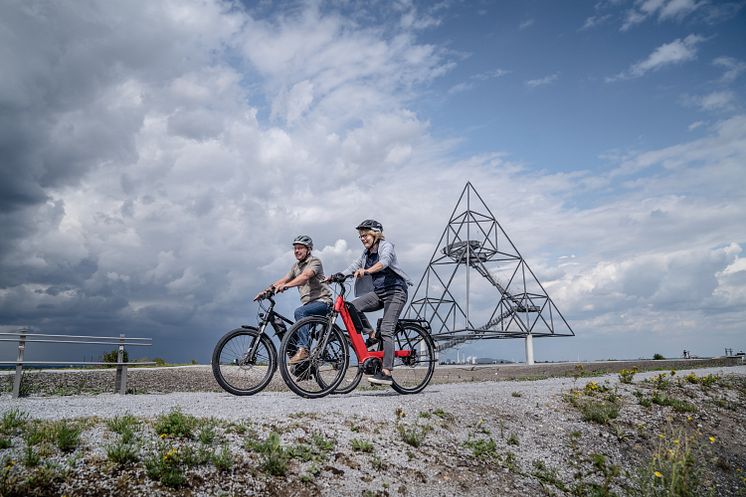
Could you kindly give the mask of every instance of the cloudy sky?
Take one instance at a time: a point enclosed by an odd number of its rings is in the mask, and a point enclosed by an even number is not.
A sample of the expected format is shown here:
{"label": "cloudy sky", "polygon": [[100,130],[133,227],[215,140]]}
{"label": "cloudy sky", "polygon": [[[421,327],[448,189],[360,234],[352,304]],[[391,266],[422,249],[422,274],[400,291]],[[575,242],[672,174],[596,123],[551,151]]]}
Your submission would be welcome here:
{"label": "cloudy sky", "polygon": [[[46,333],[152,336],[153,349],[132,354],[205,362],[221,333],[255,319],[254,294],[285,272],[293,261],[290,242],[299,233],[311,234],[328,273],[343,269],[360,251],[354,226],[365,217],[380,219],[405,268],[416,281],[424,271],[466,180],[471,181],[573,328],[576,338],[535,340],[536,360],[560,360],[680,356],[684,348],[703,357],[746,348],[746,6],[743,1],[675,0],[364,2],[232,2],[215,0],[141,1],[7,1],[0,3],[0,326],[7,331],[26,325]],[[522,343],[516,339],[466,345],[461,353],[523,360]],[[291,292],[280,297],[282,311],[292,312],[298,296]],[[78,360],[89,351],[69,351]]]}

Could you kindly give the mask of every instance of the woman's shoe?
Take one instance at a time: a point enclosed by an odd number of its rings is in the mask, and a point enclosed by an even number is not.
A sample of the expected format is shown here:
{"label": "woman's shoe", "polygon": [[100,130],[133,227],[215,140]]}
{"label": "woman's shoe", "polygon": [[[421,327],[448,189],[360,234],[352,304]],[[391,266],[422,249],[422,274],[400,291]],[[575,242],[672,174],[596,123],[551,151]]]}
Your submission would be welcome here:
{"label": "woman's shoe", "polygon": [[386,374],[381,371],[372,376],[367,378],[369,382],[374,384],[390,386],[393,382],[392,376]]}

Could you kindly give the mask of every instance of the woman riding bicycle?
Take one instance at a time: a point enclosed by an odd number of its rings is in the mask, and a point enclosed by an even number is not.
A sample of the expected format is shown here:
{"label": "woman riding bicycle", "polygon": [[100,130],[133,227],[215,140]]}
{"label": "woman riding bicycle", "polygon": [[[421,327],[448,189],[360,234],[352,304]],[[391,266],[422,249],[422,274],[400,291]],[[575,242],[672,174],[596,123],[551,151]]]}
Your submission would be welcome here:
{"label": "woman riding bicycle", "polygon": [[[350,303],[360,312],[376,311],[383,308],[384,312],[380,328],[380,337],[375,338],[383,340],[383,369],[367,379],[370,383],[382,385],[392,385],[391,373],[394,359],[394,344],[393,340],[396,324],[408,298],[407,286],[412,284],[405,272],[399,267],[393,244],[385,240],[382,225],[377,221],[368,218],[357,226],[359,237],[366,250],[341,274],[355,276],[355,294],[357,298]],[[370,327],[362,314],[364,325]],[[371,326],[371,339],[374,333]]]}

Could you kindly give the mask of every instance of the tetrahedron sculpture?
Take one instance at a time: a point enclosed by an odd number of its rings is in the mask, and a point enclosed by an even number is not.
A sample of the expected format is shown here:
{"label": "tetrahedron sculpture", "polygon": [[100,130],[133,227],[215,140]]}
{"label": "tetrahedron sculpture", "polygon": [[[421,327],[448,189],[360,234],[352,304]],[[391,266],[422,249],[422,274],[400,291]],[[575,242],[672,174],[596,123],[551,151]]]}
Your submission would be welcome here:
{"label": "tetrahedron sculpture", "polygon": [[573,331],[505,232],[470,182],[467,182],[428,266],[416,288],[406,314],[410,318],[428,319],[433,337],[438,343],[438,349],[443,350],[472,340],[487,339],[526,338],[527,362],[533,363],[533,351],[529,348],[531,337],[556,336],[574,336]]}

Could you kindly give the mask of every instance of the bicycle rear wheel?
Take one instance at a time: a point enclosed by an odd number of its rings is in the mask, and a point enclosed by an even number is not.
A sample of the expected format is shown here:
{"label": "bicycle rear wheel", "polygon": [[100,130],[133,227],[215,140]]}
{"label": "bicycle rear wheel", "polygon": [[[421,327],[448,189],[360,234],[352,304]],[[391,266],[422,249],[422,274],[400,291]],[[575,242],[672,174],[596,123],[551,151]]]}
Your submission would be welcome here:
{"label": "bicycle rear wheel", "polygon": [[397,353],[404,351],[409,353],[405,356],[395,356],[392,372],[393,383],[392,388],[398,392],[404,394],[418,393],[425,388],[431,379],[435,368],[435,348],[431,337],[422,327],[413,323],[398,323],[394,338],[394,348]]}
{"label": "bicycle rear wheel", "polygon": [[[217,382],[223,389],[232,394],[242,396],[255,394],[265,388],[270,381],[277,367],[276,350],[268,336],[259,333],[257,329],[252,327],[235,329],[225,334],[219,341],[214,349],[211,363],[213,373]],[[253,355],[249,355],[254,345],[256,345]]]}
{"label": "bicycle rear wheel", "polygon": [[[348,361],[348,347],[346,338],[338,326],[334,325],[330,327],[328,318],[324,316],[309,316],[295,323],[286,334],[281,344],[279,354],[280,372],[287,386],[295,393],[306,398],[317,398],[325,396],[331,392],[339,385],[347,371]],[[305,348],[309,351],[309,356],[296,364],[289,364],[290,358],[302,342],[301,332],[305,326],[308,331],[308,344]]]}

